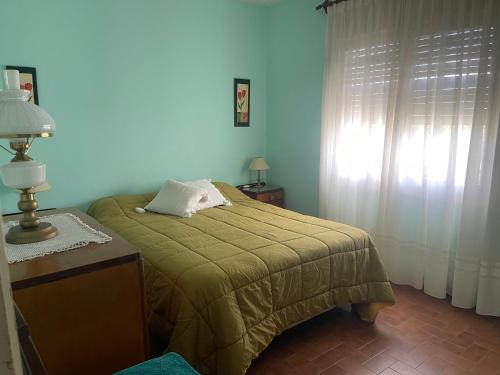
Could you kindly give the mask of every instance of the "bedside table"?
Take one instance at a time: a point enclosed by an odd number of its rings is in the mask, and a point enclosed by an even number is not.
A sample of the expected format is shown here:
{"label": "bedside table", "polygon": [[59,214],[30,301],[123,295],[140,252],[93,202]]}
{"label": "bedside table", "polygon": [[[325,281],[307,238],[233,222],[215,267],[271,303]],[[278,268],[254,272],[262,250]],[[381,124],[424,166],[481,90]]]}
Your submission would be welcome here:
{"label": "bedside table", "polygon": [[274,186],[270,185],[266,185],[259,188],[241,188],[240,190],[249,197],[259,201],[277,206],[283,208],[284,204],[284,191],[282,187]]}
{"label": "bedside table", "polygon": [[[143,261],[139,250],[89,216],[75,209],[42,211],[39,216],[68,212],[77,216],[88,225],[111,236],[113,241],[103,244],[94,244],[9,265],[14,300],[25,319],[35,346],[49,375],[58,374],[87,375],[110,374],[148,359],[149,347],[143,275]],[[16,220],[18,216],[7,216],[4,221]]]}

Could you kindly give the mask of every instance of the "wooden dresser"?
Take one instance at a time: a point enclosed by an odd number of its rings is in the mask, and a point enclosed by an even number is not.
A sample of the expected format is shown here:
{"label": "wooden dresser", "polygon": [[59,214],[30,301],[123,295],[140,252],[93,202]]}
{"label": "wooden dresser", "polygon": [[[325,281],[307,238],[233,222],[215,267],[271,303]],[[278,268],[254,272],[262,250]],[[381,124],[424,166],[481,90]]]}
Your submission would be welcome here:
{"label": "wooden dresser", "polygon": [[284,207],[284,192],[282,187],[269,185],[266,185],[259,188],[255,187],[247,188],[240,188],[241,191],[249,197],[265,203],[272,204],[279,207]]}
{"label": "wooden dresser", "polygon": [[[89,216],[75,209],[43,211],[40,216],[64,212],[71,212],[93,228],[111,236],[113,240],[105,244],[91,244],[84,247],[9,265],[14,298],[27,323],[31,336],[49,375],[107,375],[148,359],[149,352],[143,274],[143,262],[139,250]],[[7,216],[4,220],[15,220],[16,216]]]}

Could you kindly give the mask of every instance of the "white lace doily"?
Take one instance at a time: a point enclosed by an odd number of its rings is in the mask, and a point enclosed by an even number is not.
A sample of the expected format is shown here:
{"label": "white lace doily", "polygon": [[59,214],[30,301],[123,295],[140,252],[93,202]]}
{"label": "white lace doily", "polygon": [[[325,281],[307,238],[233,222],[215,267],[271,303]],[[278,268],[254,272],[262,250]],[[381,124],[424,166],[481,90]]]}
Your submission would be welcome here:
{"label": "white lace doily", "polygon": [[[14,263],[38,257],[82,247],[92,242],[101,244],[112,240],[112,238],[106,234],[96,230],[84,223],[75,215],[68,213],[57,214],[41,217],[42,221],[52,223],[58,230],[58,235],[51,239],[45,241],[29,244],[17,245],[6,243],[6,252],[8,263]],[[16,221],[10,221],[5,224],[5,231],[19,223]]]}

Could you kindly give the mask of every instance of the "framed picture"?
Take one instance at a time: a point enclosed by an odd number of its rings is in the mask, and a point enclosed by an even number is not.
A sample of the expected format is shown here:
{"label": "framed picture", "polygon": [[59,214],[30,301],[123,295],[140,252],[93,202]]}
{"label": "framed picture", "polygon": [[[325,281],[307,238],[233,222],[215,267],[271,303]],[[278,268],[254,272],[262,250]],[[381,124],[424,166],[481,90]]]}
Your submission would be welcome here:
{"label": "framed picture", "polygon": [[20,74],[20,79],[21,89],[27,90],[31,92],[30,97],[28,101],[31,103],[38,105],[39,104],[38,95],[37,85],[36,68],[28,67],[10,66],[6,66],[6,69],[11,70],[18,70]]}
{"label": "framed picture", "polygon": [[250,80],[246,79],[240,79],[236,78],[234,81],[234,127],[250,127]]}

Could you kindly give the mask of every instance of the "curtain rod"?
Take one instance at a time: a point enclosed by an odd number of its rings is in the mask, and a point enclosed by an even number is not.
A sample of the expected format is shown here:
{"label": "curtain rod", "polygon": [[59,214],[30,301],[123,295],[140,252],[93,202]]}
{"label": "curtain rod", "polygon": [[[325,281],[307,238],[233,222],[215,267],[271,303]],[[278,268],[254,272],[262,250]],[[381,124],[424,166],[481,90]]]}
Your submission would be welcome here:
{"label": "curtain rod", "polygon": [[336,4],[338,4],[342,2],[349,1],[347,0],[325,0],[323,3],[318,5],[315,9],[318,10],[323,9],[325,12],[326,14],[328,11],[328,7],[330,7]]}

